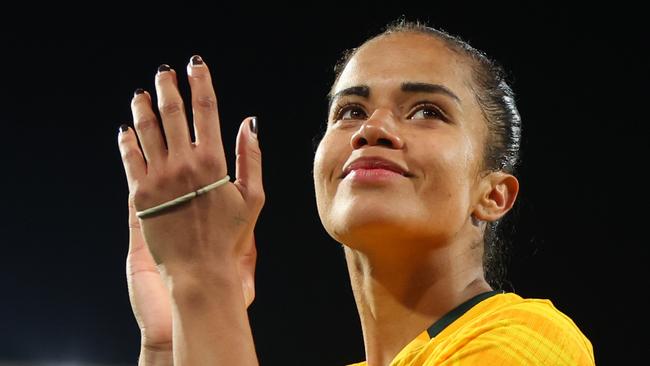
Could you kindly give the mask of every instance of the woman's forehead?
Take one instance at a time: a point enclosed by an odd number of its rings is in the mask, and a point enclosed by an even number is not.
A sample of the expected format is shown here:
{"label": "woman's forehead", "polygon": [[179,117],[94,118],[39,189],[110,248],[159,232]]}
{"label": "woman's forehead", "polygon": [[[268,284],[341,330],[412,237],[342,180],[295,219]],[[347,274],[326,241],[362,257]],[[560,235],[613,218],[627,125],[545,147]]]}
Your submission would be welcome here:
{"label": "woman's forehead", "polygon": [[462,99],[464,93],[461,89],[466,89],[469,78],[468,67],[455,52],[450,50],[443,42],[429,35],[409,33],[387,35],[372,40],[363,45],[349,61],[338,80],[334,92],[359,85],[375,86],[376,88],[393,86],[397,88],[406,82],[426,83],[446,86],[449,90],[457,90]]}

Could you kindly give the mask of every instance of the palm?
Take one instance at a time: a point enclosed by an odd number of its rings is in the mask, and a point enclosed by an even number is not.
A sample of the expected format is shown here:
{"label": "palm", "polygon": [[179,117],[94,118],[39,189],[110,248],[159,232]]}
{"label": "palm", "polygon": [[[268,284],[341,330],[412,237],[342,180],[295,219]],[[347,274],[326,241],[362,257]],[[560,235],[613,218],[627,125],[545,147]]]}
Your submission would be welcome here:
{"label": "palm", "polygon": [[171,306],[167,289],[161,278],[160,274],[142,235],[139,221],[135,215],[135,208],[129,199],[129,229],[130,233],[129,248],[126,264],[127,279],[130,301],[136,320],[141,331],[142,343],[151,347],[171,350],[172,340],[172,325]]}

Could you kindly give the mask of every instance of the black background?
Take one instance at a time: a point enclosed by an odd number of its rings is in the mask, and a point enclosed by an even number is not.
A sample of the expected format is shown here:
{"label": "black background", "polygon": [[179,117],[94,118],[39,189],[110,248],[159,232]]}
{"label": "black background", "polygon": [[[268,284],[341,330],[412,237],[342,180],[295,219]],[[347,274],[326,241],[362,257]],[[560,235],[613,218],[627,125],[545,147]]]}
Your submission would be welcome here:
{"label": "black background", "polygon": [[240,121],[251,114],[259,117],[267,202],[256,227],[258,249],[257,296],[249,315],[262,365],[338,365],[363,359],[363,342],[341,249],[322,229],[316,210],[311,173],[314,139],[326,118],[326,94],[333,79],[332,68],[343,50],[354,47],[402,14],[459,35],[503,64],[511,75],[524,125],[523,159],[519,174],[522,187],[512,244],[509,280],[521,296],[547,298],[575,321],[593,343],[598,364],[623,364],[641,357],[642,295],[647,290],[646,185],[643,176],[648,166],[648,37],[638,9],[612,8],[570,11],[563,7],[490,8],[470,11],[467,5],[443,10],[435,4],[395,10],[368,3],[355,9],[328,4],[273,11],[216,6],[210,10],[199,3],[181,8],[153,9],[147,17],[108,13],[102,7],[70,20],[58,17],[2,29],[1,127],[2,197],[0,289],[0,361],[67,361],[136,364],[140,336],[128,302],[124,263],[127,247],[126,184],[116,143],[118,125],[130,121],[130,97],[138,86],[153,92],[153,78],[158,64],[167,63],[179,71],[182,94],[189,95],[183,74],[190,55],[201,54],[210,65],[218,95],[225,147],[232,167],[235,135]]}

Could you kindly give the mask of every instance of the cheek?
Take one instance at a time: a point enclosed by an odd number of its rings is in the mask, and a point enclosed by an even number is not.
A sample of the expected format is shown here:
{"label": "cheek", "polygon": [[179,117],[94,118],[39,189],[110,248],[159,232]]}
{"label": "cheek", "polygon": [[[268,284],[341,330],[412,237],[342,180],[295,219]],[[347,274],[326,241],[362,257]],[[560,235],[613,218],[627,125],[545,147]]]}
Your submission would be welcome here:
{"label": "cheek", "polygon": [[450,220],[455,221],[464,219],[469,208],[471,193],[471,175],[474,159],[471,145],[465,138],[456,138],[447,140],[440,140],[436,143],[427,145],[427,152],[423,151],[419,154],[422,158],[424,170],[423,175],[422,197],[431,211],[436,220]]}
{"label": "cheek", "polygon": [[329,167],[328,166],[331,161],[331,152],[329,146],[330,146],[328,138],[326,134],[322,139],[317,148],[314,158],[313,171],[314,183],[316,187],[321,186],[327,178],[328,174]]}
{"label": "cheek", "polygon": [[330,201],[333,192],[328,192],[333,188],[333,178],[338,166],[342,164],[341,159],[346,159],[345,153],[341,148],[337,148],[339,145],[331,135],[325,134],[318,147],[315,153],[313,168],[313,175],[316,197],[319,211]]}

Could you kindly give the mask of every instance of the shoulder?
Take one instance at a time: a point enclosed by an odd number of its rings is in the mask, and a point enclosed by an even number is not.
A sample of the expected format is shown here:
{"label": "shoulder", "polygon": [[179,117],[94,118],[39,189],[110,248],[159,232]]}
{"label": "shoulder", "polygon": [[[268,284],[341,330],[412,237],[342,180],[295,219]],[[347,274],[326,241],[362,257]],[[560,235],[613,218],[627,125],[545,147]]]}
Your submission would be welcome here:
{"label": "shoulder", "polygon": [[420,351],[418,356],[410,359],[419,359],[419,363],[407,363],[403,365],[470,365],[489,364],[512,365],[594,365],[594,359],[592,345],[572,320],[554,306],[549,299],[525,299],[513,293],[507,293],[494,296],[476,305],[430,341]]}
{"label": "shoulder", "polygon": [[487,302],[481,313],[475,314],[473,318],[469,320],[467,325],[471,327],[479,327],[485,325],[489,325],[499,328],[519,329],[523,332],[538,334],[559,342],[571,340],[582,342],[591,347],[590,343],[572,319],[555,307],[549,299],[526,299],[512,293],[507,293],[495,296],[492,302]]}

